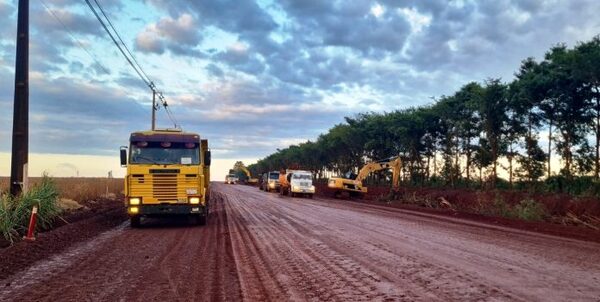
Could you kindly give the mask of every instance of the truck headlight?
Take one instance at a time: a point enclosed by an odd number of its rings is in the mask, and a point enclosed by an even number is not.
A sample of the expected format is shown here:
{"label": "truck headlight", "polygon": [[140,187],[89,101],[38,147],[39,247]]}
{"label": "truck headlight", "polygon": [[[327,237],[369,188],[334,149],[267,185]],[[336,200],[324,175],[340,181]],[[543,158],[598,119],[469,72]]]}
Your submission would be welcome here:
{"label": "truck headlight", "polygon": [[137,207],[130,207],[129,210],[130,213],[133,214],[138,214],[139,212],[139,208]]}
{"label": "truck headlight", "polygon": [[300,187],[296,186],[292,186],[292,190],[295,191],[300,191],[301,190]]}
{"label": "truck headlight", "polygon": [[313,184],[310,188],[311,193],[312,192],[315,192],[315,187]]}
{"label": "truck headlight", "polygon": [[189,199],[189,203],[192,204],[199,204],[200,202],[200,198],[198,197],[190,197]]}
{"label": "truck headlight", "polygon": [[129,204],[132,205],[139,205],[141,203],[141,199],[138,197],[133,197],[129,199]]}
{"label": "truck headlight", "polygon": [[269,185],[269,187],[274,188],[275,187],[275,183],[274,182],[270,182]]}

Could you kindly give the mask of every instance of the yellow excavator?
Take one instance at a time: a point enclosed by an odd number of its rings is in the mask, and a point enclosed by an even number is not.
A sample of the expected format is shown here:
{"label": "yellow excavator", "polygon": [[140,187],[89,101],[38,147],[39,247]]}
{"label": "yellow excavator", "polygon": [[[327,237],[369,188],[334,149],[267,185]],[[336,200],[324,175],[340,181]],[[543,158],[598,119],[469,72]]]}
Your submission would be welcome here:
{"label": "yellow excavator", "polygon": [[242,161],[237,161],[234,165],[234,169],[236,170],[240,170],[246,174],[247,178],[246,182],[250,184],[256,184],[258,183],[258,179],[254,178],[251,177],[251,173],[245,166]]}
{"label": "yellow excavator", "polygon": [[394,157],[390,158],[368,163],[361,168],[358,174],[354,174],[351,170],[342,177],[334,177],[329,179],[328,184],[328,188],[335,190],[336,198],[344,193],[352,195],[361,195],[367,193],[367,187],[363,186],[362,182],[370,173],[378,171],[390,169],[392,172],[392,189],[397,190],[399,186],[399,177],[401,170],[401,159],[398,157]]}

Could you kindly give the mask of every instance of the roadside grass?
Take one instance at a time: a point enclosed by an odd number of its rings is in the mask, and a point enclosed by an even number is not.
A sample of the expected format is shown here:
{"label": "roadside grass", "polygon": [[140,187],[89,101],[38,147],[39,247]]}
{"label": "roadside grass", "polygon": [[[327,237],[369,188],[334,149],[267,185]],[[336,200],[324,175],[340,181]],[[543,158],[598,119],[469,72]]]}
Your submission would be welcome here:
{"label": "roadside grass", "polygon": [[[106,198],[115,197],[121,195],[124,189],[123,178],[99,178],[87,177],[52,177],[53,180],[58,190],[60,199],[69,199],[81,202],[98,199],[103,197]],[[0,193],[8,191],[9,181],[9,177],[0,177]],[[34,186],[40,183],[43,179],[43,177],[30,177],[30,184]]]}
{"label": "roadside grass", "polygon": [[22,196],[16,199],[9,197],[9,177],[0,177],[0,246],[4,245],[1,241],[11,244],[18,240],[26,232],[31,212],[34,205],[38,205],[38,219],[37,230],[48,230],[61,213],[61,207],[67,210],[81,207],[80,203],[96,200],[103,198],[113,199],[121,195],[123,191],[123,179],[93,178],[51,178],[47,176],[30,178],[30,190]]}
{"label": "roadside grass", "polygon": [[26,232],[32,209],[34,205],[38,207],[38,221],[37,228],[41,230],[45,230],[51,227],[53,222],[57,218],[61,211],[58,205],[58,200],[59,192],[57,186],[51,178],[44,176],[39,183],[34,186],[27,192],[21,196],[13,198],[6,194],[0,195],[0,232],[5,240],[11,244],[18,240],[20,236]]}

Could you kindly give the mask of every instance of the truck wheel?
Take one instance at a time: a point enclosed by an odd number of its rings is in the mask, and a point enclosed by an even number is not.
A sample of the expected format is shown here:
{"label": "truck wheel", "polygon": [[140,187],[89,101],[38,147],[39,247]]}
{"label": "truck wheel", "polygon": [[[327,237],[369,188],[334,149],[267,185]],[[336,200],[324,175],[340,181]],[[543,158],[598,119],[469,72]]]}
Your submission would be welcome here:
{"label": "truck wheel", "polygon": [[130,217],[130,226],[133,228],[139,228],[141,225],[141,217],[139,216],[134,216]]}
{"label": "truck wheel", "polygon": [[210,208],[209,204],[207,204],[204,210],[204,212],[203,216],[200,216],[198,221],[200,225],[206,225],[210,212],[209,208]]}
{"label": "truck wheel", "polygon": [[308,194],[308,198],[311,199],[313,199],[313,194]]}

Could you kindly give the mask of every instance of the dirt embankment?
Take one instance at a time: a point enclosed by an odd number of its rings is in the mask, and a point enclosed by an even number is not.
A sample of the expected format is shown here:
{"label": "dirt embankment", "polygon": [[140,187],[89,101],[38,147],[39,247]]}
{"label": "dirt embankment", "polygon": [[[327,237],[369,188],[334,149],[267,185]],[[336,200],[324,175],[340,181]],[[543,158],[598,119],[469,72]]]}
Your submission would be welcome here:
{"label": "dirt embankment", "polygon": [[79,203],[84,207],[74,210],[65,212],[59,219],[57,219],[52,230],[36,234],[37,239],[33,242],[21,241],[12,246],[0,250],[0,281],[6,277],[30,266],[37,261],[42,260],[59,253],[65,250],[74,244],[91,238],[122,223],[126,218],[122,200],[114,199],[101,199]]}
{"label": "dirt embankment", "polygon": [[[600,214],[600,199],[589,197],[575,197],[564,194],[530,194],[526,192],[500,191],[482,191],[459,189],[418,188],[401,188],[394,200],[387,199],[390,192],[390,187],[373,186],[368,188],[368,194],[360,198],[350,198],[355,202],[395,208],[409,209],[432,214],[467,219],[490,224],[498,225],[588,241],[600,242],[600,221],[594,221]],[[544,206],[545,215],[541,221],[530,221],[498,215],[498,207],[505,205],[507,209],[513,208],[522,201],[527,199],[534,200]],[[320,196],[333,198],[335,193],[324,184],[317,184],[317,191]]]}

